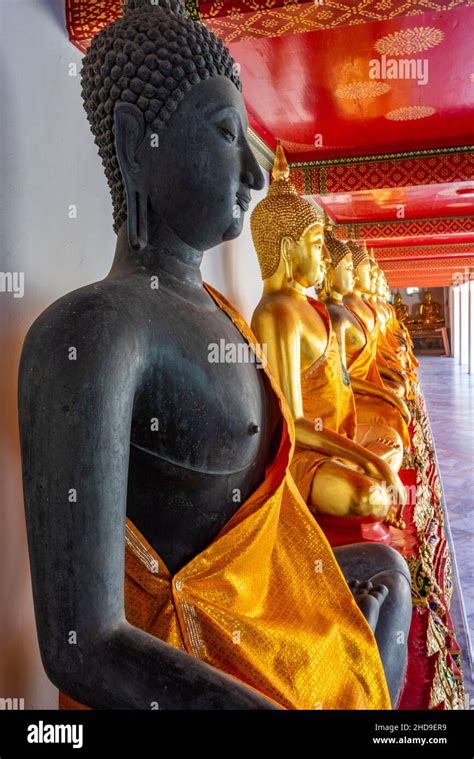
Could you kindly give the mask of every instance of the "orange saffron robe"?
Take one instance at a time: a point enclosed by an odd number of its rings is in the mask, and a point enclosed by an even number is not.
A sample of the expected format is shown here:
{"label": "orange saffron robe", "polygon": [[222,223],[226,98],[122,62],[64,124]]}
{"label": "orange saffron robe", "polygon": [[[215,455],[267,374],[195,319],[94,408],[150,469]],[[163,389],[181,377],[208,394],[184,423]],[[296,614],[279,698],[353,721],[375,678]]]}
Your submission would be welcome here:
{"label": "orange saffron robe", "polygon": [[[125,613],[130,623],[230,675],[287,709],[391,709],[383,668],[373,633],[356,604],[327,541],[288,473],[294,445],[293,421],[283,397],[266,368],[264,358],[249,327],[223,296],[207,286],[212,297],[231,319],[262,362],[278,400],[283,418],[282,438],[277,455],[269,465],[263,482],[233,516],[210,545],[172,576],[156,552],[127,517],[126,524],[125,567]],[[87,708],[60,692],[60,709]]]}
{"label": "orange saffron robe", "polygon": [[[393,329],[388,318],[384,330],[379,329],[378,336],[378,352],[377,361],[382,365],[401,371],[414,382],[418,382],[414,369],[416,365],[416,360],[414,355],[412,360],[408,351],[404,352],[398,338],[393,334]],[[377,308],[367,300],[368,305],[372,308],[377,322],[379,319]]]}
{"label": "orange saffron robe", "polygon": [[[354,391],[358,424],[364,425],[388,425],[397,431],[401,438],[405,448],[410,448],[410,438],[408,428],[403,418],[397,408],[380,398],[367,394]],[[379,338],[379,322],[377,317],[374,328],[370,333],[366,326],[354,311],[347,306],[354,316],[358,320],[365,335],[366,341],[364,346],[354,358],[348,368],[349,376],[370,382],[386,390],[386,388],[377,365],[377,349]]]}
{"label": "orange saffron robe", "polygon": [[[337,337],[332,325],[327,308],[324,304],[308,296],[308,302],[317,312],[325,323],[328,336],[327,346],[319,359],[302,373],[301,380],[303,411],[305,418],[315,423],[316,428],[331,430],[347,437],[352,440],[356,440],[356,407],[349,377],[343,364]],[[290,469],[293,478],[306,502],[309,496],[313,479],[318,466],[332,458],[326,454],[296,446]]]}
{"label": "orange saffron robe", "polygon": [[394,307],[390,304],[388,304],[389,308],[390,317],[387,323],[387,329],[393,337],[397,345],[400,345],[400,341],[396,333],[399,332],[403,332],[407,342],[406,353],[409,365],[412,370],[414,370],[419,366],[419,362],[416,358],[413,352],[413,342],[406,326],[398,320]]}

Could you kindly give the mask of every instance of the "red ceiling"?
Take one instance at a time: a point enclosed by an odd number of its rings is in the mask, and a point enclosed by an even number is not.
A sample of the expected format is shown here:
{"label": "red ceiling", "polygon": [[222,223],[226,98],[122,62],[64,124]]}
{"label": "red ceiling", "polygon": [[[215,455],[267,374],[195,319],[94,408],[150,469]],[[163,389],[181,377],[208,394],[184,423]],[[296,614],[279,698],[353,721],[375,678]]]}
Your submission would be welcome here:
{"label": "red ceiling", "polygon": [[[277,37],[254,38],[245,42],[230,43],[231,51],[240,65],[246,102],[257,130],[286,141],[289,160],[297,160],[410,150],[471,144],[473,133],[472,109],[474,102],[473,18],[472,8],[461,7],[444,13],[427,13],[417,16]],[[423,27],[440,31],[444,36],[441,42],[430,49],[414,54],[388,55],[389,58],[413,58],[427,61],[428,83],[424,85],[412,80],[383,80],[391,88],[386,94],[361,100],[340,98],[337,94],[345,85],[372,81],[369,76],[369,61],[380,57],[373,44],[392,33]],[[427,118],[402,122],[387,119],[385,114],[405,106],[421,106],[434,108],[436,112]],[[315,135],[321,135],[323,146],[315,149]]]}
{"label": "red ceiling", "polygon": [[[309,193],[338,225],[357,225],[345,231],[368,237],[376,248],[398,246],[411,264],[389,275],[399,287],[405,278],[411,285],[417,276],[449,285],[454,269],[436,260],[433,272],[428,273],[422,263],[431,256],[428,246],[419,251],[419,246],[474,242],[474,232],[456,227],[455,218],[474,216],[474,176],[471,165],[464,171],[453,162],[448,172],[443,157],[437,170],[417,180],[423,152],[439,149],[438,155],[443,156],[443,149],[471,145],[474,128],[474,63],[472,38],[474,15],[471,8],[459,7],[448,12],[429,12],[381,21],[230,43],[232,53],[240,64],[246,100],[253,127],[273,147],[276,139],[281,139],[290,161],[298,166],[321,166],[316,187],[310,175],[303,192]],[[385,93],[374,97],[356,98],[342,97],[362,83],[372,84],[369,61],[381,57],[375,46],[389,36],[420,28],[433,46],[424,50],[396,54],[398,47],[388,48],[387,59],[416,59],[427,75],[426,85],[413,80],[386,79],[381,82],[391,88]],[[432,114],[422,118],[402,121],[386,118],[392,111],[415,106],[432,109]],[[443,220],[439,224],[417,225],[413,231],[391,222],[398,220]],[[397,154],[386,158],[393,164],[389,172],[380,161],[383,154]],[[365,177],[361,169],[361,156],[375,156],[375,161],[367,160]],[[412,153],[418,157],[402,171],[401,158],[411,159]],[[360,163],[349,166],[338,159],[353,158]],[[330,192],[327,187],[333,182],[343,191]],[[386,5],[402,7],[408,3],[392,2]],[[363,185],[367,175],[376,185]],[[447,170],[449,181],[439,181]],[[444,220],[453,218],[452,227]],[[435,159],[427,157],[426,165]]]}
{"label": "red ceiling", "polygon": [[326,195],[314,194],[317,203],[322,206],[336,223],[349,224],[362,220],[383,221],[394,219],[420,219],[466,215],[474,215],[474,182],[465,181],[437,184],[354,191],[345,193],[341,192]]}
{"label": "red ceiling", "polygon": [[[352,233],[377,247],[380,260],[387,269],[393,286],[449,284],[455,266],[474,252],[474,177],[471,146],[474,127],[474,12],[471,0],[251,0],[185,0],[189,11],[225,40],[240,67],[250,119],[261,152],[270,162],[277,139],[282,140],[292,168],[292,178],[300,193],[312,195],[338,225],[340,237]],[[92,35],[120,14],[122,0],[66,0],[67,22],[70,39],[84,51]],[[385,79],[379,82],[387,92],[372,97],[354,98],[358,88],[375,85],[369,74],[369,61],[379,59],[384,49],[389,59],[427,61],[428,81],[423,85],[412,79]],[[400,51],[400,43],[412,39],[424,41],[415,51]],[[398,259],[409,261],[407,267],[395,267],[388,262],[390,250],[396,250]],[[430,115],[407,120],[414,110]],[[386,117],[400,110],[405,121]]]}

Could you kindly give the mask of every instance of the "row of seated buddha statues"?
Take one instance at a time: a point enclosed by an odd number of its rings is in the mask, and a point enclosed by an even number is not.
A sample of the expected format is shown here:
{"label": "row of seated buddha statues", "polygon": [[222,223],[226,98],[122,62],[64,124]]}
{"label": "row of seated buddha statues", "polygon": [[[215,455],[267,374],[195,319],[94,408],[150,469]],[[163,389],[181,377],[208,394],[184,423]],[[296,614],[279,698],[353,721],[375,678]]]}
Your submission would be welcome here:
{"label": "row of seated buddha statues", "polygon": [[408,312],[403,320],[406,325],[410,327],[415,327],[419,329],[428,329],[444,326],[444,320],[441,311],[441,304],[433,300],[433,294],[429,287],[425,291],[422,302],[417,304],[416,313],[414,317],[408,317]]}
{"label": "row of seated buddha statues", "polygon": [[[357,434],[355,394],[338,348],[338,333],[323,302],[305,297],[304,289],[317,283],[324,230],[314,208],[298,197],[284,176],[277,176],[263,205],[254,214],[253,227],[264,279],[264,297],[253,319],[258,338],[226,298],[202,281],[200,266],[204,252],[240,235],[252,191],[264,188],[264,178],[247,139],[248,121],[237,67],[221,40],[188,15],[180,0],[128,0],[124,14],[94,37],[84,61],[82,79],[85,108],[111,190],[117,239],[114,261],[105,278],[59,298],[34,322],[25,340],[20,367],[19,406],[26,519],[38,639],[45,671],[60,692],[61,709],[395,709],[403,684],[412,607],[410,577],[405,561],[390,545],[366,540],[331,548],[317,520],[324,516],[381,523],[391,513],[385,485],[392,483],[399,506],[405,498],[399,475],[401,437],[375,420]],[[388,393],[370,377],[356,387],[390,407],[400,430],[408,418],[400,396]],[[222,341],[233,348],[247,347],[256,361],[209,361],[209,349]],[[268,343],[268,363],[258,344]]]}
{"label": "row of seated buddha statues", "polygon": [[[298,195],[289,180],[289,172],[282,146],[278,144],[271,186],[267,197],[258,204],[251,217],[251,229],[263,280],[263,295],[252,317],[252,328],[259,342],[264,345],[271,370],[285,396],[295,423],[297,448],[291,465],[291,471],[300,491],[334,546],[366,539],[390,541],[390,532],[383,522],[394,523],[393,505],[404,506],[405,492],[397,473],[402,463],[404,446],[410,445],[406,424],[411,417],[404,401],[380,382],[371,353],[376,348],[362,322],[343,302],[342,297],[352,291],[352,252],[323,229],[323,219],[316,209]],[[324,277],[323,246],[329,251],[329,265],[326,276],[329,291],[326,303],[307,296],[306,289],[315,285]],[[375,310],[370,307],[373,320],[377,319]],[[352,383],[351,368],[356,376]]]}
{"label": "row of seated buddha statues", "polygon": [[433,300],[431,289],[427,288],[424,293],[423,301],[417,304],[416,313],[413,317],[409,317],[409,307],[403,302],[401,294],[398,291],[395,297],[395,306],[398,320],[408,326],[423,328],[443,327],[445,322],[442,316],[442,312],[441,304]]}
{"label": "row of seated buddha statues", "polygon": [[[354,241],[346,242],[353,252],[354,259],[357,263],[355,291],[360,293],[365,304],[364,309],[358,313],[365,317],[368,330],[376,329],[376,364],[385,386],[389,387],[397,394],[409,400],[413,399],[413,388],[417,383],[416,369],[419,364],[413,352],[413,343],[406,326],[398,321],[396,310],[389,300],[390,290],[385,274],[374,258],[373,249],[369,255],[365,241],[360,248]],[[372,319],[370,313],[374,314]]]}
{"label": "row of seated buddha statues", "polygon": [[403,324],[409,316],[409,306],[403,302],[402,296],[399,290],[398,290],[394,297],[394,307],[397,319],[400,324]]}

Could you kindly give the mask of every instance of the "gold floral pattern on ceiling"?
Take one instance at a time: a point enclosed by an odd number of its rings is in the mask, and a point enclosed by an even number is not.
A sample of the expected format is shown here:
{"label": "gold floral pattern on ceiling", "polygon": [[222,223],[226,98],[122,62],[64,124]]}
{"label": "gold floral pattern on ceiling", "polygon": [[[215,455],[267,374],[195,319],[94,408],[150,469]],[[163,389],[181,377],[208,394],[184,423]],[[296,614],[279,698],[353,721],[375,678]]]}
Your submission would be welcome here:
{"label": "gold floral pattern on ceiling", "polygon": [[335,94],[338,98],[356,100],[367,99],[380,96],[391,90],[390,85],[386,83],[377,81],[360,81],[358,82],[351,82],[341,86],[336,89]]}
{"label": "gold floral pattern on ceiling", "polygon": [[472,4],[472,0],[327,0],[307,2],[299,0],[235,0],[231,3],[224,0],[215,0],[215,2],[204,2],[197,0],[187,0],[187,6],[194,2],[199,16],[209,28],[223,38],[226,43],[249,40],[260,37],[283,36],[287,34],[296,34],[345,26],[392,20],[396,18],[419,15],[428,12],[443,12]]}
{"label": "gold floral pattern on ceiling", "polygon": [[411,121],[426,118],[436,113],[436,109],[428,106],[417,106],[407,106],[398,108],[389,112],[385,116],[385,118],[392,121]]}
{"label": "gold floral pattern on ceiling", "polygon": [[442,42],[444,38],[444,32],[436,27],[419,26],[398,31],[385,36],[377,40],[374,45],[374,49],[381,55],[398,55],[419,53],[434,47]]}
{"label": "gold floral pattern on ceiling", "polygon": [[[323,0],[323,2],[302,0],[218,0],[207,2],[203,0],[184,0],[188,11],[193,18],[205,21],[206,25],[227,42],[250,40],[260,37],[269,37],[303,33],[316,30],[331,29],[335,27],[393,20],[397,18],[420,15],[426,12],[444,12],[473,5],[473,0]],[[123,0],[66,0],[66,19],[70,40],[86,53],[91,38],[107,24],[122,15]]]}

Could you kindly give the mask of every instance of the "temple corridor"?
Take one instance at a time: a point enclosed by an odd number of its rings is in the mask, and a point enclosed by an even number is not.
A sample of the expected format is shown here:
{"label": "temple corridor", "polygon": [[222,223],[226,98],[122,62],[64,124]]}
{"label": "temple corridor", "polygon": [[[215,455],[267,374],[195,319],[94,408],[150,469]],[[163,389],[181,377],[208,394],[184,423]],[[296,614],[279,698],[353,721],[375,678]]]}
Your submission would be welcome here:
{"label": "temple corridor", "polygon": [[267,753],[295,734],[336,755],[474,758],[474,331],[474,0],[16,0],[0,0],[3,99],[0,117],[0,390],[3,422],[0,433],[0,759],[38,754],[66,755],[73,746],[86,758],[104,751],[135,756],[138,719],[141,746],[154,745],[157,725],[179,737],[181,751],[194,751],[224,731],[247,752],[250,719]]}
{"label": "temple corridor", "polygon": [[452,606],[452,614],[462,651],[467,693],[469,689],[467,675],[469,666],[473,674],[474,608],[474,523],[471,516],[474,481],[473,455],[474,451],[474,429],[472,423],[472,415],[474,408],[474,376],[469,374],[465,365],[460,366],[456,358],[421,356],[419,374],[432,429],[444,494],[444,502],[448,517],[447,534],[450,530],[454,573],[458,575],[461,591],[461,597],[455,584]]}

